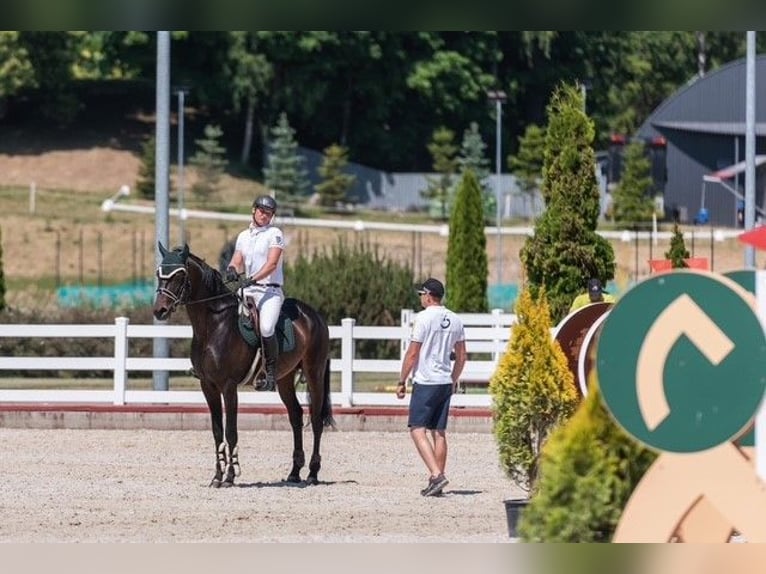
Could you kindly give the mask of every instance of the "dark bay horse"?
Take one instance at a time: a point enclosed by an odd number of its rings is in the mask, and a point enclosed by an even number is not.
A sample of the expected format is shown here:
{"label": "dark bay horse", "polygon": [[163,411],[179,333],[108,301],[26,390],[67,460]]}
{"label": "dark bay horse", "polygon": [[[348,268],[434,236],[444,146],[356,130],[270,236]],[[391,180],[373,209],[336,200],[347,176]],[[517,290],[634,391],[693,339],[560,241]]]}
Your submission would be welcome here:
{"label": "dark bay horse", "polygon": [[[250,379],[256,351],[241,335],[238,327],[239,315],[239,298],[225,284],[219,272],[189,251],[188,244],[169,251],[160,243],[159,248],[163,258],[157,271],[158,283],[153,312],[156,319],[165,320],[180,306],[185,306],[192,326],[191,361],[209,408],[216,451],[216,469],[210,486],[232,486],[240,471],[237,444],[238,385]],[[305,464],[303,445],[303,409],[296,396],[295,373],[300,369],[307,384],[313,441],[313,447],[307,483],[316,485],[321,464],[320,444],[324,426],[334,426],[331,407],[330,389],[329,330],[324,318],[314,309],[303,301],[287,298],[283,304],[283,311],[292,320],[295,342],[293,350],[280,352],[276,370],[277,390],[287,410],[293,436],[292,468],[287,478],[287,482],[301,482],[300,472]],[[226,415],[225,434],[223,424],[223,407]]]}

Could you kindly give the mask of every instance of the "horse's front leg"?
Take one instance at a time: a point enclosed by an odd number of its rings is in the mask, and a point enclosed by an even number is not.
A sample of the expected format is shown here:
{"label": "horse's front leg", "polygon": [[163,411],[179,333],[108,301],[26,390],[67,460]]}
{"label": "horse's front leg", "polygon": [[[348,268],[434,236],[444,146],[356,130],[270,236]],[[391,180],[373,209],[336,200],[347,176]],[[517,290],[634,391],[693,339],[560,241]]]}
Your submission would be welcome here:
{"label": "horse's front leg", "polygon": [[223,394],[226,413],[226,429],[225,433],[226,441],[226,451],[224,475],[222,486],[227,487],[233,486],[235,477],[240,476],[241,470],[238,455],[238,432],[237,428],[238,398],[236,383],[231,383],[226,386]]}
{"label": "horse's front leg", "polygon": [[293,434],[293,443],[292,468],[286,480],[291,483],[301,483],[300,472],[305,465],[305,454],[303,448],[303,410],[296,396],[292,373],[284,379],[291,379],[288,381],[280,379],[279,383],[277,387],[282,401],[287,408],[289,421]]}
{"label": "horse's front leg", "polygon": [[214,437],[216,461],[214,475],[209,485],[211,487],[220,487],[223,480],[223,475],[226,464],[226,458],[223,427],[223,416],[220,393],[210,384],[202,380],[201,387],[209,409],[212,432]]}

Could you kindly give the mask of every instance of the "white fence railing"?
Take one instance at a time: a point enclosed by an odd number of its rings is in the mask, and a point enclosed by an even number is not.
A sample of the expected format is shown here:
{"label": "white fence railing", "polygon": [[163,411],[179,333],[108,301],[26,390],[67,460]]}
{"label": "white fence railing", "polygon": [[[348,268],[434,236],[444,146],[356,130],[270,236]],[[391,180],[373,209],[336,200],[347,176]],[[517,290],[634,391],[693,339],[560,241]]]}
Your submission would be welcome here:
{"label": "white fence railing", "polygon": [[[162,325],[130,324],[126,317],[116,317],[114,324],[39,325],[0,324],[0,338],[108,338],[114,340],[114,353],[110,356],[90,357],[0,356],[0,370],[71,370],[75,371],[104,370],[113,372],[113,388],[109,390],[79,389],[50,389],[34,388],[35,381],[20,378],[22,389],[0,389],[0,402],[69,403],[111,403],[117,405],[144,403],[155,404],[206,404],[201,391],[167,390],[133,390],[128,387],[129,373],[139,371],[187,372],[191,366],[189,358],[132,357],[128,353],[130,339],[192,339],[192,330],[190,325]],[[331,372],[340,374],[340,391],[332,393],[332,404],[344,406],[400,406],[409,402],[409,395],[403,400],[397,400],[393,392],[358,392],[355,388],[355,374],[360,373],[390,374],[392,384],[397,380],[402,358],[391,360],[363,359],[355,358],[355,340],[399,340],[402,357],[406,348],[414,312],[406,309],[401,314],[400,326],[358,326],[353,318],[342,319],[341,325],[329,326],[330,338],[341,340],[341,357],[331,359]],[[469,356],[461,379],[468,381],[488,381],[506,347],[515,315],[496,310],[489,314],[460,314],[466,326],[466,345]],[[239,404],[268,405],[282,404],[276,392],[240,392]],[[452,406],[489,407],[492,401],[486,393],[457,394],[453,397]],[[491,357],[482,359],[471,358],[478,353]],[[61,379],[64,388],[68,379]]]}

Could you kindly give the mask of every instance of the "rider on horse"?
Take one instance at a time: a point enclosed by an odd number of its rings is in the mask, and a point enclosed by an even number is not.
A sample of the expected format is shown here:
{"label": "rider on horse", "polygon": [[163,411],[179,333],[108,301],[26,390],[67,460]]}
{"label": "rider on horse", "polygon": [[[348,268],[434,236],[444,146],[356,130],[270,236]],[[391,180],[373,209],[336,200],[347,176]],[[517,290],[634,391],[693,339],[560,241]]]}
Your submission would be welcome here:
{"label": "rider on horse", "polygon": [[278,351],[278,343],[275,331],[284,298],[282,289],[283,281],[283,262],[284,238],[281,229],[271,224],[278,208],[274,197],[264,195],[256,198],[252,205],[252,221],[248,228],[240,232],[237,238],[233,255],[226,270],[226,280],[230,282],[239,281],[239,272],[244,272],[246,280],[243,289],[243,302],[250,311],[256,331],[260,332],[265,370],[265,381],[255,389],[273,391],[276,387],[276,366]]}

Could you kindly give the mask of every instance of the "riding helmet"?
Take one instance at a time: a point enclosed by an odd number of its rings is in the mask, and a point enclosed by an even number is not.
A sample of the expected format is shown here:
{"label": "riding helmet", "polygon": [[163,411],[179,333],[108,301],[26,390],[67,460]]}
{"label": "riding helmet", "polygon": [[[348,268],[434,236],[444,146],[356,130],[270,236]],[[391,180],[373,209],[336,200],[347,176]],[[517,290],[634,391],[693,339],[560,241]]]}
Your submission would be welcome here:
{"label": "riding helmet", "polygon": [[263,195],[256,198],[253,203],[253,208],[258,208],[274,213],[277,209],[277,203],[274,198],[268,195]]}

